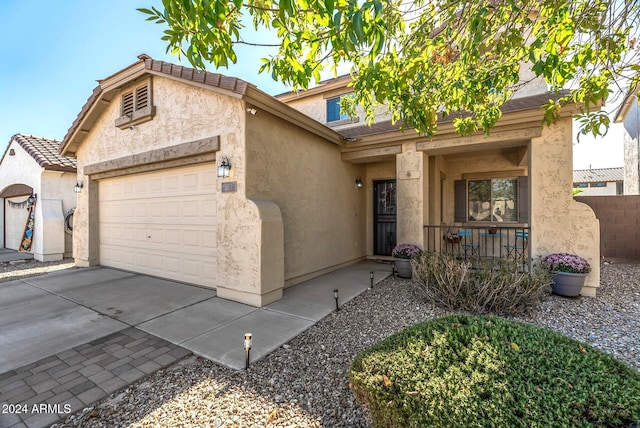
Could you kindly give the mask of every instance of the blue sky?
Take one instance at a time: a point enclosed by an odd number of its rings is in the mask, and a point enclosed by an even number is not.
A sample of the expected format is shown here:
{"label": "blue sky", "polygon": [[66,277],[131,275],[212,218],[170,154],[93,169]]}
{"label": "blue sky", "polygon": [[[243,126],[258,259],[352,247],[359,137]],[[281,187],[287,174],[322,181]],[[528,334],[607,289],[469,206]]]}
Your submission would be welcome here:
{"label": "blue sky", "polygon": [[[137,55],[145,53],[156,59],[179,63],[177,57],[165,54],[166,45],[161,39],[164,27],[145,21],[145,15],[137,11],[138,7],[161,6],[161,0],[0,0],[0,14],[3,22],[0,31],[0,146],[4,146],[15,133],[31,134],[49,138],[62,139],[96,85],[96,80],[104,78],[137,61]],[[622,166],[622,140],[614,129],[606,142],[586,139],[574,146],[574,169]],[[239,64],[216,71],[249,81],[267,93],[277,94],[288,90],[285,86],[272,80],[270,75],[257,73],[260,58],[268,54],[260,48],[247,48],[238,51]]]}

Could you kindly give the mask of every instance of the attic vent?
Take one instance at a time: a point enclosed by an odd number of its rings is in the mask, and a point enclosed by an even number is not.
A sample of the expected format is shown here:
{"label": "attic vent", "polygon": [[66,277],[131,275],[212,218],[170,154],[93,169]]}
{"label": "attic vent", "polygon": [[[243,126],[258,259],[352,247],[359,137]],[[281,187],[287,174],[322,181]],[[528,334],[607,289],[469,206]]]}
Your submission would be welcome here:
{"label": "attic vent", "polygon": [[115,121],[115,125],[121,129],[126,129],[138,124],[151,120],[155,114],[155,108],[152,103],[152,93],[151,78],[142,84],[139,82],[137,87],[130,88],[128,91],[123,93],[121,97],[121,115]]}
{"label": "attic vent", "polygon": [[141,87],[140,87],[135,90],[135,110],[140,110],[148,106],[148,86],[146,85]]}
{"label": "attic vent", "polygon": [[122,115],[125,116],[131,116],[134,110],[134,93],[130,92],[125,94],[122,97]]}

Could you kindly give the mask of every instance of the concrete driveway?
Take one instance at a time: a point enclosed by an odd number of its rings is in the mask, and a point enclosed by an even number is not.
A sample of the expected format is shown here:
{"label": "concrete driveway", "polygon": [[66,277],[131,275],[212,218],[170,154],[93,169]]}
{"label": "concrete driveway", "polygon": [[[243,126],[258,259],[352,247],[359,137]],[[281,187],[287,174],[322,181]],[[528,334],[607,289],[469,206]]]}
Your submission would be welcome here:
{"label": "concrete driveway", "polygon": [[0,284],[0,373],[6,372],[80,345],[192,305],[216,297],[215,291],[106,268],[97,267],[81,269],[76,268],[36,277],[13,281]]}
{"label": "concrete driveway", "polygon": [[370,284],[369,273],[374,271],[376,283],[391,274],[391,266],[367,260],[284,290],[284,299],[263,308],[258,308],[218,298],[213,290],[104,267],[74,268],[41,276],[0,283],[0,374],[123,330],[133,327],[165,340],[230,368],[240,369],[244,367],[243,337],[245,332],[253,332],[252,360],[258,359],[287,342],[336,309],[332,289],[339,288],[341,305],[366,290]]}
{"label": "concrete driveway", "polygon": [[[215,291],[142,275],[102,267],[75,268],[0,284],[0,406],[19,405],[28,412],[0,413],[0,427],[46,427],[130,384],[193,353],[234,369],[244,369],[245,359],[243,341],[245,331],[253,334],[251,361],[256,361],[290,340],[336,309],[333,289],[339,289],[340,305],[370,287],[370,272],[374,273],[376,283],[391,275],[390,265],[367,260],[286,289],[282,300],[263,308],[257,308],[218,298]],[[44,403],[47,407],[44,413],[38,410]]]}

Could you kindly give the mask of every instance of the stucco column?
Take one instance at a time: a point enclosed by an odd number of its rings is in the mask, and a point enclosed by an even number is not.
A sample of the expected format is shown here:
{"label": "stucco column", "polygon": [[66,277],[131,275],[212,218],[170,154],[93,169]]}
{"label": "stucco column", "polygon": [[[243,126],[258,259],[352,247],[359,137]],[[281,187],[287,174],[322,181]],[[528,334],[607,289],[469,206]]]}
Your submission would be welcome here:
{"label": "stucco column", "polygon": [[416,151],[416,143],[404,143],[402,152],[396,156],[397,185],[397,244],[412,243],[424,248],[424,220],[427,209],[427,199],[425,182],[428,176],[426,164],[423,153]]}
{"label": "stucco column", "polygon": [[79,176],[78,180],[83,183],[83,187],[82,192],[78,194],[76,210],[74,216],[74,229],[73,233],[74,245],[73,253],[76,266],[82,267],[93,266],[99,264],[99,246],[98,205],[98,182],[94,180],[90,180],[88,176]]}
{"label": "stucco column", "polygon": [[552,253],[563,252],[576,254],[588,260],[592,267],[591,273],[587,278],[581,294],[594,297],[600,281],[600,267],[599,263],[600,243],[599,223],[590,207],[574,200],[572,196],[573,176],[572,147],[572,118],[564,118],[549,127],[545,127],[540,137],[532,139],[530,145],[530,188],[531,202],[530,207],[531,225],[530,241],[532,257],[535,259]]}

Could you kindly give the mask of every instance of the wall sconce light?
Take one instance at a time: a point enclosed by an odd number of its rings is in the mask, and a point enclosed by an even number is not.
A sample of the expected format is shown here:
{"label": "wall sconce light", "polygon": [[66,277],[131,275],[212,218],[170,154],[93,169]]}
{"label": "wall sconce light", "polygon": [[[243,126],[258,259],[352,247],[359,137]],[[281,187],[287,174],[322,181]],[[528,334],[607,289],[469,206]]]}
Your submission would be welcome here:
{"label": "wall sconce light", "polygon": [[252,115],[256,115],[257,114],[257,110],[255,108],[251,108],[251,107],[246,109],[247,112]]}
{"label": "wall sconce light", "polygon": [[218,177],[229,177],[231,166],[230,162],[226,156],[222,156],[222,160],[219,166],[218,167],[218,174],[217,172]]}
{"label": "wall sconce light", "polygon": [[15,151],[12,147],[12,149],[10,149],[9,154],[11,156],[15,156]]}
{"label": "wall sconce light", "polygon": [[363,187],[363,183],[360,177],[358,177],[355,182],[356,183],[356,187],[358,188],[362,188]]}
{"label": "wall sconce light", "polygon": [[250,333],[245,333],[244,338],[244,347],[246,360],[245,363],[245,369],[249,369],[250,359],[250,352],[252,345],[252,334]]}
{"label": "wall sconce light", "polygon": [[74,193],[81,193],[83,188],[83,184],[80,180],[79,183],[78,181],[74,187]]}

